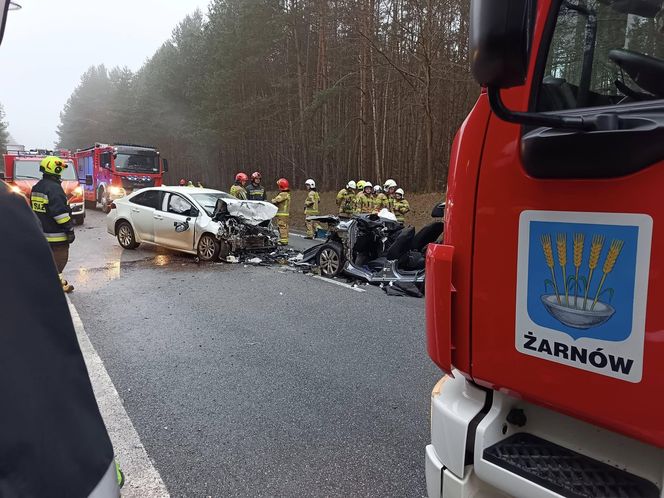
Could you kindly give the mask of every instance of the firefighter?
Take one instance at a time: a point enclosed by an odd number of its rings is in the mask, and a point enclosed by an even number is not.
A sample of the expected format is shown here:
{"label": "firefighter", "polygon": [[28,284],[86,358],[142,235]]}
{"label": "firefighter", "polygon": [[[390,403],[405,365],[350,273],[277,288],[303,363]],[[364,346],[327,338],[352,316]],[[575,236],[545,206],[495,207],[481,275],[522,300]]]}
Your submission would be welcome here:
{"label": "firefighter", "polygon": [[395,197],[393,207],[394,213],[397,219],[397,221],[403,224],[405,223],[405,216],[410,210],[410,206],[408,201],[404,197],[404,189],[398,188],[395,192]]}
{"label": "firefighter", "polygon": [[248,180],[247,174],[240,172],[235,175],[235,182],[232,187],[231,185],[230,194],[238,199],[243,200],[247,200],[247,191],[245,190],[245,186]]}
{"label": "firefighter", "polygon": [[188,180],[187,187],[192,188],[194,188],[195,187],[192,181],[190,180],[189,182]]}
{"label": "firefighter", "polygon": [[373,186],[371,182],[365,181],[364,183],[363,190],[357,194],[356,199],[357,200],[356,211],[362,214],[368,214],[372,213],[374,208],[372,195],[373,191]]}
{"label": "firefighter", "polygon": [[315,181],[312,179],[307,179],[305,183],[308,190],[308,194],[305,200],[305,211],[306,238],[313,239],[316,231],[319,227],[318,223],[306,220],[307,216],[316,216],[320,214],[319,211],[320,195],[317,191]]}
{"label": "firefighter", "polygon": [[395,192],[397,188],[397,183],[393,179],[389,179],[384,183],[383,188],[384,192],[387,198],[387,209],[394,213],[393,208]]}
{"label": "firefighter", "polygon": [[251,200],[266,201],[266,193],[265,189],[261,184],[262,177],[260,172],[254,172],[251,176],[251,181],[246,189],[247,193],[247,198]]}
{"label": "firefighter", "polygon": [[380,185],[376,185],[374,188],[374,210],[379,213],[383,209],[389,209],[389,200],[387,196],[383,191]]}
{"label": "firefighter", "polygon": [[355,208],[355,201],[357,185],[356,185],[355,181],[351,180],[347,184],[345,188],[339,191],[336,197],[336,202],[339,209],[339,217],[350,218],[354,214]]}
{"label": "firefighter", "polygon": [[271,202],[277,206],[278,210],[276,214],[277,223],[279,231],[279,245],[287,245],[289,238],[289,210],[291,197],[289,187],[289,182],[285,178],[281,178],[276,182],[280,192],[277,196],[273,198]]}
{"label": "firefighter", "polygon": [[46,156],[40,163],[40,170],[43,174],[43,178],[33,186],[31,193],[31,205],[41,224],[46,239],[50,246],[58,271],[63,290],[68,293],[75,289],[62,277],[62,273],[68,261],[69,245],[74,241],[75,237],[71,213],[67,201],[67,197],[61,185],[61,172],[68,167],[67,163],[57,156]]}
{"label": "firefighter", "polygon": [[198,181],[196,185],[198,189],[199,188],[204,188],[203,184],[199,181]]}
{"label": "firefighter", "polygon": [[182,186],[183,187],[187,185],[187,183],[185,179],[183,177],[179,182],[179,186]]}

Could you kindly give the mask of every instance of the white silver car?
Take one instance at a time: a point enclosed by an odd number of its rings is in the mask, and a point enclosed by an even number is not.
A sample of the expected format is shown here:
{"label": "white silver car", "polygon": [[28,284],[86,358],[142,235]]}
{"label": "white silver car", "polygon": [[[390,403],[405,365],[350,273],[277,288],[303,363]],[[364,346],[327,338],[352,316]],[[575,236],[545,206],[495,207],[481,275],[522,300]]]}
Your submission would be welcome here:
{"label": "white silver car", "polygon": [[224,192],[205,188],[177,187],[164,186],[142,189],[122,198],[113,201],[107,220],[107,231],[116,238],[124,249],[134,249],[141,243],[148,243],[196,255],[203,261],[210,261],[243,252],[261,252],[273,250],[277,244],[277,238],[270,223],[277,211],[277,207],[268,202],[239,200]]}

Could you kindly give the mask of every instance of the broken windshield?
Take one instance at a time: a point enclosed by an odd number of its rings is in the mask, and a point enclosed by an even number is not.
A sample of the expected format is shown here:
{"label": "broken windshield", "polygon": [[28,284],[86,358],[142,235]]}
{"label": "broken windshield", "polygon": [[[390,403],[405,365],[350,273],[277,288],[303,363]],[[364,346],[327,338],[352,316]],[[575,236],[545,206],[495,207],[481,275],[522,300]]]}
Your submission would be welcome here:
{"label": "broken windshield", "polygon": [[209,216],[213,215],[217,200],[218,199],[233,199],[234,197],[224,192],[220,192],[216,193],[208,193],[192,194],[191,196],[206,212]]}

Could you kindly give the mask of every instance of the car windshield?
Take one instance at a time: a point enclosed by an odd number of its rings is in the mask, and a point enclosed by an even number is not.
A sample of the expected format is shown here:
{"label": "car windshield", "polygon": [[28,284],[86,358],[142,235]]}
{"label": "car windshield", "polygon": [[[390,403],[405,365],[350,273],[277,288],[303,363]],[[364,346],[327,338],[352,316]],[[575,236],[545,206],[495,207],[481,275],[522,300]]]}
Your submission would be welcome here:
{"label": "car windshield", "polygon": [[191,197],[211,216],[213,213],[218,199],[224,199],[235,198],[232,196],[224,192],[218,192],[216,193],[208,193],[192,194]]}
{"label": "car windshield", "polygon": [[[42,178],[42,172],[39,170],[40,160],[36,159],[17,159],[15,162],[14,178],[17,180],[34,179],[38,180]],[[74,167],[72,161],[68,160],[65,163],[69,166],[63,170],[60,177],[64,180],[68,180],[73,181],[77,179]]]}
{"label": "car windshield", "polygon": [[141,173],[159,173],[159,158],[157,154],[132,154],[118,152],[115,158],[115,168],[118,172]]}

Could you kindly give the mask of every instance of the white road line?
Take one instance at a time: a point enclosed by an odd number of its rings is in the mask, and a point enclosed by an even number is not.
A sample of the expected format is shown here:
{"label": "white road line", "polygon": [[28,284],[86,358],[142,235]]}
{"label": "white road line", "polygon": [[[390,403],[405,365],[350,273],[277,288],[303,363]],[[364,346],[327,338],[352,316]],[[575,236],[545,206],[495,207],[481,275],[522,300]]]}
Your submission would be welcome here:
{"label": "white road line", "polygon": [[80,346],[83,354],[98,405],[113,445],[116,457],[126,478],[126,482],[121,491],[123,498],[139,497],[144,498],[168,498],[170,495],[161,477],[151,461],[122,403],[118,393],[101,359],[94,348],[85,330],[79,315],[73,304],[68,299],[71,314]]}
{"label": "white road line", "polygon": [[313,278],[316,278],[323,281],[345,287],[357,292],[366,292],[366,290],[337,280],[324,277],[323,277],[319,275],[313,275]]}

